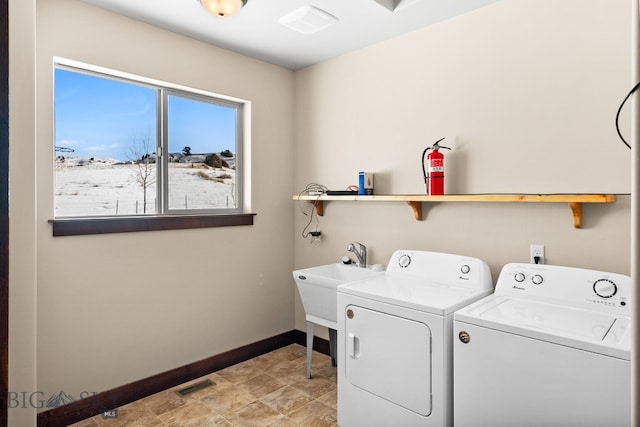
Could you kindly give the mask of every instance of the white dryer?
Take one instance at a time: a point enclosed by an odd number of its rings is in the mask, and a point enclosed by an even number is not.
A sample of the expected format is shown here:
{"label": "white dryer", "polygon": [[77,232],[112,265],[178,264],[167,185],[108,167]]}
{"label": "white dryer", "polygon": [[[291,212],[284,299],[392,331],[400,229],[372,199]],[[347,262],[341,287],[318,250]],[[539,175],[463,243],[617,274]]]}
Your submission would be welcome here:
{"label": "white dryer", "polygon": [[454,422],[457,427],[546,426],[613,427],[630,425],[630,277],[622,275],[598,271],[558,266],[513,263],[504,266],[497,282],[495,293],[459,311],[454,314]]}
{"label": "white dryer", "polygon": [[377,277],[338,286],[338,424],[342,427],[365,426],[450,426],[452,422],[452,332],[454,311],[491,293],[493,289],[490,271],[486,263],[476,258],[457,255],[422,251],[399,250],[392,255],[385,273]]}

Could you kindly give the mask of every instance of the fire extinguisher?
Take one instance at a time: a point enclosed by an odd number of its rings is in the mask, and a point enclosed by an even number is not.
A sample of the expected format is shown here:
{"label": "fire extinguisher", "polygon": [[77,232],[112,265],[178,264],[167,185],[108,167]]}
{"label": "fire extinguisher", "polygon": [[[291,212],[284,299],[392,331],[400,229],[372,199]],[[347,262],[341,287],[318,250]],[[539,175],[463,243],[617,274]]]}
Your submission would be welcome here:
{"label": "fire extinguisher", "polygon": [[[441,149],[449,149],[451,148],[439,145],[439,142],[446,138],[442,138],[435,142],[433,146],[427,148],[423,151],[422,160],[422,165],[427,195],[444,195],[444,154],[439,151]],[[425,165],[425,156],[427,157],[428,165]],[[432,152],[427,155],[430,149]]]}

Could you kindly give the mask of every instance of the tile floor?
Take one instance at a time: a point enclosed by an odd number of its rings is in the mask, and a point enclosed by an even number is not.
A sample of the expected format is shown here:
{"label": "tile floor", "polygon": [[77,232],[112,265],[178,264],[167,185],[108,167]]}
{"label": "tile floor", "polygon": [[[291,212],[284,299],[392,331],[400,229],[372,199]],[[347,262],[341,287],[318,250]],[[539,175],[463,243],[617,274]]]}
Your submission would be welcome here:
{"label": "tile floor", "polygon": [[[100,415],[72,425],[76,427],[159,427],[258,426],[262,427],[273,426],[337,427],[337,370],[332,367],[328,356],[314,351],[312,367],[312,379],[306,379],[306,348],[294,343],[288,346],[208,375],[118,408],[118,418],[105,419]],[[204,379],[209,379],[215,384],[183,397],[175,392]]]}

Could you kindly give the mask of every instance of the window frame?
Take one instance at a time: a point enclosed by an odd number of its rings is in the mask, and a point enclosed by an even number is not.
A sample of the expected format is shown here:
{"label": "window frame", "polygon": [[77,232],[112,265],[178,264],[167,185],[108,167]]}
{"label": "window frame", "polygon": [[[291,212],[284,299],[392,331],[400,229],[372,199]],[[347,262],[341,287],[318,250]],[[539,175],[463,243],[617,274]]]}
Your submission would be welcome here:
{"label": "window frame", "polygon": [[[162,205],[161,214],[176,215],[184,215],[221,214],[225,215],[241,213],[243,208],[244,186],[244,164],[243,147],[244,135],[243,131],[244,125],[244,106],[240,103],[200,95],[195,93],[165,88],[160,91],[161,114],[162,120],[158,134],[162,136],[158,139],[156,148],[157,152],[162,151],[160,169],[163,185],[158,187],[158,199]],[[169,163],[168,148],[169,142],[168,138],[169,116],[169,100],[171,96],[207,103],[218,106],[235,109],[236,113],[235,122],[235,133],[236,137],[235,148],[235,164],[236,208],[219,208],[206,210],[202,209],[171,209],[169,202]],[[165,138],[166,144],[160,147],[161,138]]]}
{"label": "window frame", "polygon": [[[156,153],[161,153],[156,158],[156,180],[162,181],[156,186],[157,198],[155,214],[108,216],[67,216],[55,217],[47,222],[52,224],[53,236],[61,236],[183,229],[253,225],[253,217],[257,214],[244,212],[247,206],[245,195],[250,194],[246,186],[245,171],[248,166],[245,156],[246,136],[246,119],[250,106],[248,101],[183,86],[56,57],[53,62],[53,70],[60,69],[147,87],[157,91],[157,125],[155,145]],[[236,208],[196,209],[185,210],[169,209],[168,196],[168,163],[167,100],[170,95],[236,109],[236,159],[235,168]],[[56,145],[54,136],[52,148]],[[56,193],[52,191],[54,199]]]}

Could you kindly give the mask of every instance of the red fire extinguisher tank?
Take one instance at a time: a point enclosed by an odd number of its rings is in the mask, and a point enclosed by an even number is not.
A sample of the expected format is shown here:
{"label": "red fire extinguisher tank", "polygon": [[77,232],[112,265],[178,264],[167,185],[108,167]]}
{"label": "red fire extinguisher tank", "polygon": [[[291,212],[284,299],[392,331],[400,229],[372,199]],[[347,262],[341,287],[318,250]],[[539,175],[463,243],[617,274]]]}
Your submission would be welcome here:
{"label": "red fire extinguisher tank", "polygon": [[[436,141],[434,145],[425,149],[423,153],[422,160],[423,173],[425,178],[426,194],[429,195],[444,195],[444,154],[438,150],[451,148],[439,145],[439,142],[446,138],[441,138],[440,140]],[[427,160],[425,165],[425,155]],[[431,153],[427,154],[431,149]]]}

